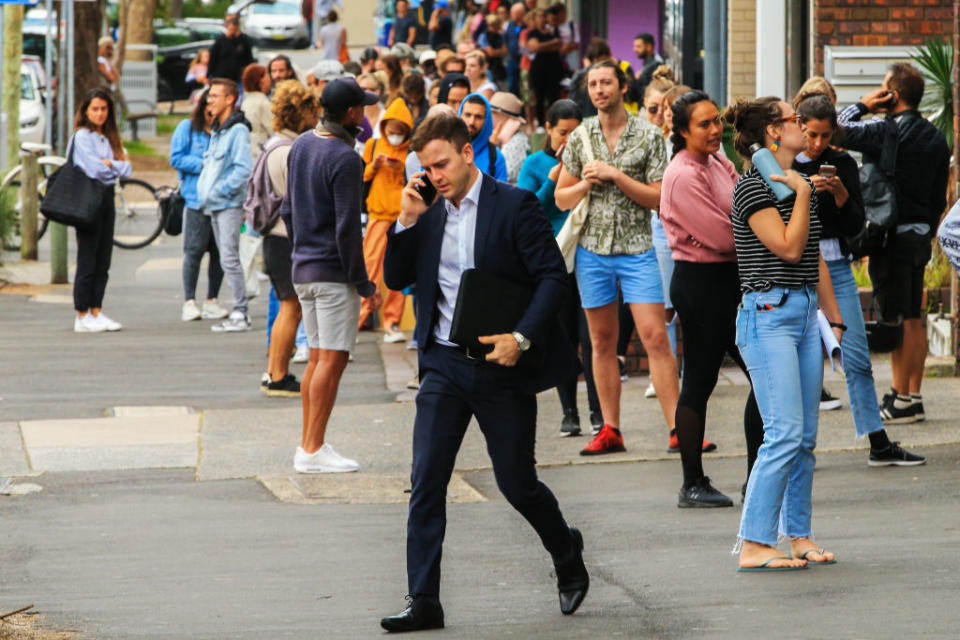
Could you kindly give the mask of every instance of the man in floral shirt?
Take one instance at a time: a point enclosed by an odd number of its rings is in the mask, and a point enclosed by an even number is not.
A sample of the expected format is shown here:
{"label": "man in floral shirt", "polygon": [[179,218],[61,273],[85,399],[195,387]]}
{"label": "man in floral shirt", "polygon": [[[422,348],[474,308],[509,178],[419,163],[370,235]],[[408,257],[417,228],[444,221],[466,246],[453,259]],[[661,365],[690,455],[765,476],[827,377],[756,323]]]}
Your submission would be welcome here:
{"label": "man in floral shirt", "polygon": [[660,184],[668,160],[661,130],[628,114],[622,103],[630,82],[615,62],[605,60],[592,65],[587,72],[587,90],[599,116],[586,118],[580,126],[584,128],[590,148],[585,148],[580,131],[573,131],[562,155],[563,165],[555,194],[557,207],[569,210],[589,194],[588,209],[576,254],[576,276],[593,346],[593,371],[605,425],[581,454],[590,455],[625,451],[620,428],[620,381],[616,350],[618,331],[618,287],[631,309],[639,335],[649,358],[651,375],[668,426],[672,432],[678,395],[678,373],[665,328],[662,284],[650,231],[650,210],[659,208]]}

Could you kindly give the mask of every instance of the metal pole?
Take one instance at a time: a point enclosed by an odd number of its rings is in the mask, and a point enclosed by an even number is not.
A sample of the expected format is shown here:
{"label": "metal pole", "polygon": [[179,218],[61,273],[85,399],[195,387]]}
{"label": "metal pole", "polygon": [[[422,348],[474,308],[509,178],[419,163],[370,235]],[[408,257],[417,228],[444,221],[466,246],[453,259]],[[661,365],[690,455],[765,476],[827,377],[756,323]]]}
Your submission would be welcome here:
{"label": "metal pole", "polygon": [[37,225],[38,203],[37,193],[38,183],[37,175],[38,171],[37,153],[24,151],[20,153],[21,175],[20,198],[21,202],[21,248],[20,252],[22,260],[37,260],[38,256],[37,245]]}
{"label": "metal pole", "polygon": [[[65,155],[70,124],[72,120],[72,109],[67,111],[68,98],[66,93],[70,93],[70,104],[72,104],[72,74],[66,73],[67,65],[67,54],[72,52],[72,46],[65,52],[66,34],[72,32],[72,24],[71,13],[72,3],[62,2],[58,16],[58,25],[57,29],[59,82],[57,91],[58,105],[57,115],[58,123],[56,148],[61,155]],[[59,223],[49,222],[50,248],[51,284],[64,284],[68,283],[67,266],[67,228]]]}
{"label": "metal pole", "polygon": [[61,155],[65,154],[67,126],[70,121],[69,116],[65,115],[66,107],[66,94],[65,85],[67,84],[66,75],[65,29],[67,13],[65,2],[61,4],[58,14],[57,34],[58,52],[58,63],[57,112],[57,152]]}
{"label": "metal pole", "polygon": [[53,106],[51,101],[53,96],[52,87],[53,70],[52,65],[52,24],[53,0],[46,0],[46,28],[44,68],[45,74],[45,126],[44,141],[53,148],[53,130],[52,126],[53,112]]}
{"label": "metal pole", "polygon": [[722,104],[722,69],[724,62],[721,46],[720,30],[717,26],[721,23],[722,3],[716,2],[706,2],[703,6],[703,19],[702,34],[704,46],[703,74],[705,92]]}

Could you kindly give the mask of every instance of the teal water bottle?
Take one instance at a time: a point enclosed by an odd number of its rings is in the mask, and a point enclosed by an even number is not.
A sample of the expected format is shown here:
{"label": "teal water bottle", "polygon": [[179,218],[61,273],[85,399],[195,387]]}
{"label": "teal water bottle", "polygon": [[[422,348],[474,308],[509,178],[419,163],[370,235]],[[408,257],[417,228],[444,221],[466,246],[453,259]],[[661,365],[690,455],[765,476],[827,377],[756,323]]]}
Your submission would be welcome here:
{"label": "teal water bottle", "polygon": [[771,180],[770,175],[786,176],[777,162],[772,152],[768,149],[758,144],[755,144],[750,147],[752,153],[751,160],[765,181],[773,191],[778,201],[783,201],[795,193],[789,186],[784,183]]}

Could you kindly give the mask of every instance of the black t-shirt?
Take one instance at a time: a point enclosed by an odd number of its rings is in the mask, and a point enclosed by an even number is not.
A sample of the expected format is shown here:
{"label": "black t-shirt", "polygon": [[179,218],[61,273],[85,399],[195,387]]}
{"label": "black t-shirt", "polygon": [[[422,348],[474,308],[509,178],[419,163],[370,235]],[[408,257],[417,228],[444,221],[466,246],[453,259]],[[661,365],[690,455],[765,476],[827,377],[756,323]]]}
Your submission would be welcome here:
{"label": "black t-shirt", "polygon": [[795,194],[778,203],[772,190],[763,179],[756,167],[752,167],[740,177],[735,186],[731,214],[742,293],[765,291],[776,285],[791,288],[800,288],[805,285],[816,285],[818,281],[820,227],[817,198],[811,196],[809,234],[799,263],[791,264],[780,258],[762,243],[749,225],[748,218],[758,211],[771,207],[776,209],[785,225],[789,222],[796,198]]}
{"label": "black t-shirt", "polygon": [[429,41],[432,48],[436,49],[439,44],[453,44],[453,25],[452,20],[449,15],[438,18],[438,28],[430,33]]}
{"label": "black t-shirt", "polygon": [[[503,60],[504,56],[489,56],[489,63],[491,71],[498,79],[505,76],[505,69]],[[485,34],[485,38],[488,45],[494,49],[498,49],[502,47],[504,43],[504,39],[502,33],[497,33],[487,30]]]}
{"label": "black t-shirt", "polygon": [[411,27],[415,29],[419,26],[419,21],[416,16],[410,15],[409,14],[405,17],[396,19],[394,23],[394,44],[402,42],[407,44],[409,35],[409,31]]}
{"label": "black t-shirt", "polygon": [[[544,72],[554,74],[559,76],[562,70],[562,60],[559,51],[545,52],[537,52],[532,62],[532,66]],[[559,38],[558,33],[554,30],[549,28],[545,31],[540,31],[532,28],[528,35],[527,41],[535,39],[541,44]]]}
{"label": "black t-shirt", "polygon": [[842,236],[851,237],[859,233],[864,224],[864,210],[859,178],[859,171],[855,160],[848,153],[828,147],[817,160],[795,161],[792,167],[797,171],[806,175],[818,174],[823,163],[837,167],[837,175],[841,180],[850,195],[843,207],[837,207],[833,195],[827,191],[817,194],[819,216],[822,227],[821,238],[840,238],[843,251],[848,251]]}
{"label": "black t-shirt", "polygon": [[252,50],[252,39],[247,35],[242,33],[232,39],[223,34],[219,35],[210,49],[210,58],[207,76],[212,79],[217,77],[230,79],[240,84],[244,68],[255,61]]}

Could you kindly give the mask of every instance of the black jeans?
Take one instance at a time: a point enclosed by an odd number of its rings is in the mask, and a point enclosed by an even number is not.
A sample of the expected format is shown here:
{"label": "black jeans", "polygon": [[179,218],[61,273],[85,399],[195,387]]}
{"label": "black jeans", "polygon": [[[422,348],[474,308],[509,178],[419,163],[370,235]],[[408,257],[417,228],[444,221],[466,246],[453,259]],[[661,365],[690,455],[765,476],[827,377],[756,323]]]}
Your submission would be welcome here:
{"label": "black jeans", "polygon": [[112,255],[114,230],[116,217],[114,197],[114,186],[104,188],[103,198],[97,216],[97,223],[90,228],[76,229],[77,251],[77,261],[73,292],[75,311],[86,312],[93,308],[101,308],[104,296]]}
{"label": "black jeans", "polygon": [[532,65],[529,76],[536,102],[535,110],[539,126],[545,126],[545,113],[549,108],[560,96],[560,83],[561,79],[558,69],[552,69],[547,65]]}
{"label": "black jeans", "polygon": [[[578,346],[582,349],[581,356],[588,397],[588,403],[590,411],[600,411],[600,406],[592,372],[592,346],[584,311],[581,306],[575,275],[570,273],[571,290],[566,307],[562,310],[561,320],[575,352]],[[558,394],[564,413],[577,410],[576,388],[579,376],[575,376],[569,380],[557,385]]]}
{"label": "black jeans", "polygon": [[[716,384],[724,355],[728,353],[745,374],[749,375],[735,342],[737,309],[741,299],[737,263],[696,263],[677,260],[675,265],[669,294],[679,317],[683,340],[683,378],[676,413],[676,425],[684,474],[685,485],[703,478],[702,457],[702,443],[704,436],[707,402]],[[763,423],[751,388],[744,410],[744,428],[748,452],[748,474],[763,438]]]}
{"label": "black jeans", "polygon": [[201,262],[204,253],[209,251],[208,272],[208,292],[207,299],[214,299],[218,297],[224,273],[220,264],[219,253],[212,230],[211,217],[196,209],[185,208],[183,226],[183,252],[182,275],[185,300],[191,300],[196,298],[196,290]]}

